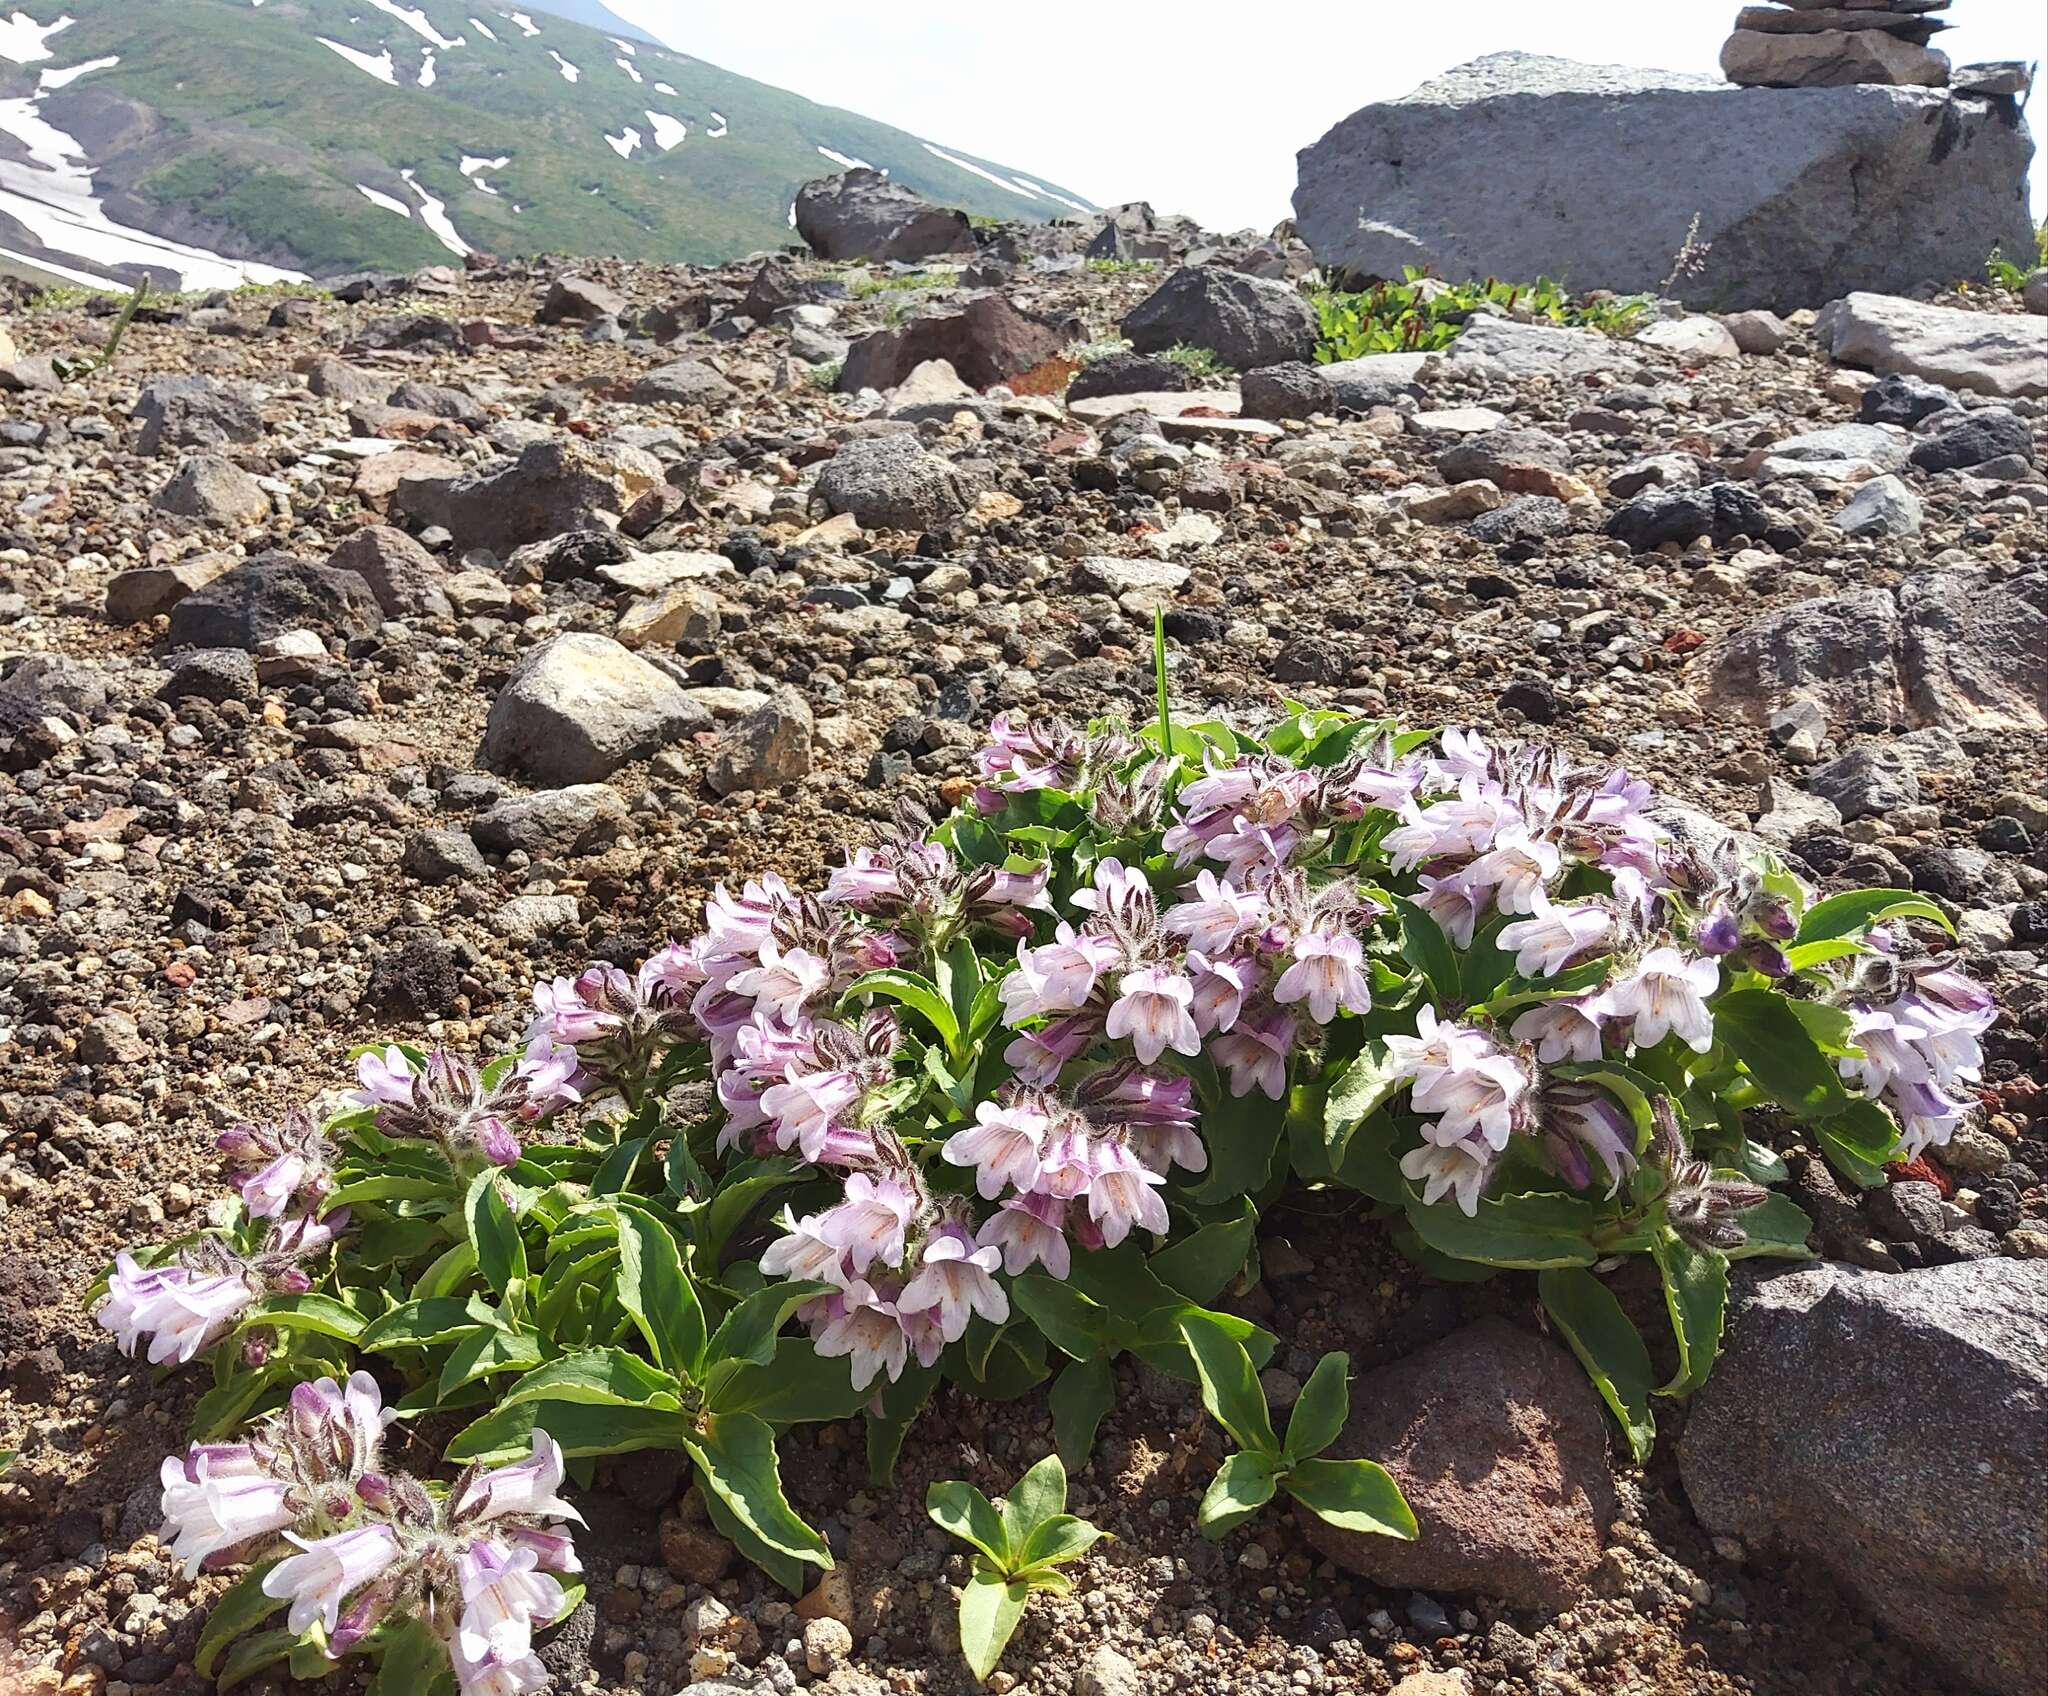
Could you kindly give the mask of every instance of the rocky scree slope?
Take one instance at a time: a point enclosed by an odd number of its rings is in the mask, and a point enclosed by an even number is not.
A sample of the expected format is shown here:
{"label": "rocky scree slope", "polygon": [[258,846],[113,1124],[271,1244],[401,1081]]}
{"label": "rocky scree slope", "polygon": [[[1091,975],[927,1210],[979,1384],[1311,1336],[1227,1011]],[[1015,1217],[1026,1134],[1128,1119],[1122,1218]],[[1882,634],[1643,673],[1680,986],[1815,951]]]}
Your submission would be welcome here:
{"label": "rocky scree slope", "polygon": [[422,265],[465,253],[608,252],[659,259],[716,260],[786,240],[797,186],[832,165],[867,164],[944,203],[994,218],[1046,219],[1089,209],[1074,192],[847,111],[826,107],[640,39],[609,34],[545,12],[458,0],[269,0],[186,0],[141,6],[126,0],[26,0],[0,41],[0,205],[0,259],[40,262],[52,280],[152,277],[159,285],[207,287],[235,281],[234,265],[253,261],[252,277]]}
{"label": "rocky scree slope", "polygon": [[[157,1457],[179,1443],[199,1385],[121,1360],[78,1301],[114,1248],[189,1215],[212,1188],[217,1130],[338,1083],[354,1043],[399,1032],[489,1048],[517,1040],[534,976],[639,954],[693,923],[709,885],[776,869],[810,882],[902,794],[957,799],[993,710],[1149,711],[1151,612],[1164,604],[1176,710],[1263,717],[1276,696],[1546,739],[1641,772],[1677,801],[1750,826],[1816,883],[1910,884],[1954,912],[1961,960],[2000,992],[1980,1116],[1939,1156],[1858,1197],[1798,1146],[1785,1151],[1824,1262],[1746,1296],[1722,1370],[1641,1472],[1620,1463],[1584,1377],[1542,1329],[1529,1277],[1438,1285],[1328,1196],[1271,1211],[1247,1311],[1283,1339],[1266,1387],[1283,1408],[1323,1348],[1350,1349],[1374,1443],[1417,1459],[1404,1483],[1433,1536],[1389,1568],[1275,1515],[1215,1546],[1192,1527],[1217,1440],[1179,1386],[1133,1374],[1074,1504],[1117,1535],[1025,1618],[1000,1688],[1073,1696],[1225,1689],[1268,1696],[1690,1690],[1713,1696],[2022,1688],[2042,1649],[2026,1479],[2041,1467],[2048,1250],[2048,681],[2039,672],[2048,536],[2043,404],[2023,359],[2042,318],[1867,296],[1812,315],[1659,318],[1637,342],[1483,317],[1446,354],[1270,366],[1201,388],[1170,358],[1041,359],[1043,328],[1099,345],[1128,322],[1293,351],[1302,327],[1280,253],[1217,243],[1218,277],[997,264],[890,272],[781,256],[709,270],[616,263],[436,269],[393,278],[356,303],[225,296],[144,315],[115,367],[60,387],[47,357],[100,342],[105,320],[78,309],[20,315],[0,423],[0,1439],[0,1633],[19,1689],[197,1693],[190,1657],[217,1579],[188,1584],[155,1541]],[[796,1605],[733,1558],[661,1455],[622,1457],[584,1493],[591,1603],[546,1649],[559,1688],[965,1692],[948,1599],[965,1572],[919,1511],[934,1477],[998,1488],[1050,1445],[1043,1398],[994,1407],[942,1397],[886,1491],[866,1484],[858,1429],[807,1426],[784,1446],[791,1493],[831,1536],[842,1570]],[[914,329],[928,356],[880,390],[834,391],[833,363]],[[967,386],[968,365],[1050,393]],[[2010,1608],[1944,1602],[2019,1588]]]}

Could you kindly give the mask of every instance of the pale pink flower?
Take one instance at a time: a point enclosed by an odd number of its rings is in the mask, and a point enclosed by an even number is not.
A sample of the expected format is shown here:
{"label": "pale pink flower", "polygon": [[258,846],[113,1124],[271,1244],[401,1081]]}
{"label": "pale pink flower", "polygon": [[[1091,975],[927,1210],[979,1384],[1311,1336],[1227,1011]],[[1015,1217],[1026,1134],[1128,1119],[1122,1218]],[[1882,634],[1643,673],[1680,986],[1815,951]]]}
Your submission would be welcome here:
{"label": "pale pink flower", "polygon": [[994,1199],[1007,1185],[1021,1192],[1029,1190],[1038,1181],[1042,1154],[1050,1139],[1052,1123],[1045,1113],[1023,1100],[1004,1104],[986,1100],[976,1105],[976,1125],[953,1134],[942,1147],[942,1157],[952,1165],[975,1168],[977,1190],[984,1199]]}
{"label": "pale pink flower", "polygon": [[979,1246],[963,1228],[948,1225],[932,1233],[922,1249],[919,1269],[903,1289],[897,1307],[906,1312],[936,1309],[938,1327],[946,1343],[959,1341],[976,1313],[998,1326],[1010,1317],[1008,1296],[992,1275],[1003,1257],[996,1246]]}
{"label": "pale pink flower", "polygon": [[290,1603],[286,1625],[295,1634],[304,1634],[317,1619],[329,1633],[334,1632],[343,1602],[358,1589],[382,1575],[398,1558],[401,1544],[388,1525],[370,1524],[309,1541],[288,1530],[284,1536],[304,1552],[283,1559],[265,1575],[261,1588],[266,1596]]}
{"label": "pale pink flower", "polygon": [[1412,1078],[1431,1070],[1458,1067],[1488,1052],[1486,1039],[1479,1031],[1440,1019],[1433,1005],[1425,1003],[1417,1012],[1417,1034],[1412,1037],[1394,1032],[1385,1038],[1390,1067]]}
{"label": "pale pink flower", "polygon": [[385,1408],[381,1389],[372,1374],[358,1370],[343,1384],[328,1376],[295,1385],[286,1402],[286,1418],[299,1437],[333,1457],[339,1472],[351,1478],[376,1469],[383,1434],[399,1416],[396,1410]]}
{"label": "pale pink flower", "polygon": [[1197,949],[1191,948],[1186,959],[1196,987],[1191,1009],[1196,1027],[1204,1036],[1229,1029],[1236,1023],[1246,998],[1262,975],[1257,964],[1247,959],[1233,958],[1212,959]]}
{"label": "pale pink flower", "polygon": [[1040,1014],[1073,1011],[1086,1004],[1102,971],[1115,959],[1117,950],[1110,939],[1077,933],[1064,921],[1057,926],[1055,942],[1035,949],[1020,940],[1017,970],[1002,979],[999,991],[1004,1007],[1006,1022],[1014,1026]]}
{"label": "pale pink flower", "polygon": [[256,1171],[238,1176],[233,1181],[250,1215],[257,1218],[278,1217],[289,1208],[312,1170],[305,1156],[295,1151],[285,1151]]}
{"label": "pale pink flower", "polygon": [[126,1251],[120,1251],[109,1280],[106,1298],[97,1315],[99,1323],[114,1335],[123,1352],[132,1356],[148,1337],[147,1357],[152,1365],[185,1364],[221,1339],[257,1297],[248,1275],[240,1273],[203,1274],[176,1263],[149,1270],[141,1269]]}
{"label": "pale pink flower", "polygon": [[1097,913],[1112,913],[1152,903],[1153,894],[1149,881],[1139,867],[1127,867],[1115,857],[1107,857],[1096,865],[1092,886],[1076,891],[1071,897],[1071,904],[1077,909]]}
{"label": "pale pink flower", "polygon": [[1084,1052],[1100,1029],[1097,1022],[1087,1017],[1055,1018],[1037,1030],[1020,1032],[1004,1049],[1004,1059],[1025,1083],[1045,1088],[1055,1085],[1064,1066]]}
{"label": "pale pink flower", "polygon": [[1649,950],[1630,975],[1611,985],[1599,1000],[1600,1011],[1612,1019],[1633,1019],[1632,1041],[1639,1048],[1651,1048],[1673,1031],[1692,1050],[1704,1053],[1713,1046],[1713,1020],[1704,1000],[1719,986],[1720,965],[1711,958],[1688,959],[1675,948],[1667,946]]}
{"label": "pale pink flower", "polygon": [[811,1215],[801,1220],[762,1251],[758,1264],[764,1276],[802,1281],[844,1282],[844,1249],[826,1239],[822,1230],[823,1215]]}
{"label": "pale pink flower", "polygon": [[1268,905],[1265,895],[1239,888],[1205,868],[1197,873],[1193,895],[1184,897],[1163,915],[1162,928],[1185,938],[1189,948],[1212,958],[1226,953],[1240,937],[1264,924]]}
{"label": "pale pink flower", "polygon": [[1423,1074],[1413,1086],[1412,1101],[1417,1114],[1441,1115],[1435,1124],[1424,1128],[1425,1137],[1440,1144],[1479,1139],[1495,1150],[1503,1150],[1521,1121],[1530,1078],[1520,1064],[1508,1055],[1493,1053],[1473,1059],[1453,1069],[1433,1069]]}
{"label": "pale pink flower", "polygon": [[1491,886],[1478,879],[1472,867],[1440,875],[1419,874],[1416,905],[1429,914],[1448,940],[1461,949],[1471,945],[1478,923],[1491,895]]}
{"label": "pale pink flower", "polygon": [[1156,1187],[1164,1182],[1163,1176],[1150,1170],[1117,1141],[1102,1143],[1095,1151],[1095,1172],[1087,1192],[1089,1218],[1101,1232],[1103,1244],[1112,1249],[1123,1241],[1135,1225],[1160,1236],[1169,1230],[1168,1213]]}
{"label": "pale pink flower", "polygon": [[782,1150],[799,1145],[806,1159],[816,1161],[815,1149],[821,1147],[829,1130],[861,1102],[863,1092],[860,1081],[846,1070],[804,1071],[793,1061],[784,1071],[784,1081],[767,1089],[760,1097],[760,1110],[776,1122],[775,1141]]}
{"label": "pale pink flower", "polygon": [[1484,1150],[1464,1143],[1442,1144],[1426,1141],[1402,1157],[1400,1167],[1405,1177],[1424,1183],[1423,1203],[1431,1206],[1447,1194],[1454,1194],[1458,1206],[1468,1216],[1476,1216],[1477,1206],[1492,1169],[1492,1160]]}
{"label": "pale pink flower", "polygon": [[160,1466],[162,1540],[170,1544],[173,1556],[184,1563],[188,1577],[197,1577],[209,1559],[254,1538],[278,1532],[298,1521],[299,1509],[291,1502],[289,1486],[260,1470],[246,1445],[208,1447],[194,1445],[188,1457],[168,1456]]}
{"label": "pale pink flower", "polygon": [[1288,1063],[1297,1030],[1297,1020],[1274,1012],[1259,1020],[1241,1020],[1230,1032],[1215,1039],[1211,1045],[1212,1058],[1226,1070],[1232,1097],[1242,1098],[1256,1086],[1267,1098],[1278,1102],[1286,1095]]}
{"label": "pale pink flower", "polygon": [[1111,1039],[1128,1037],[1141,1063],[1150,1064],[1168,1048],[1190,1057],[1200,1052],[1201,1038],[1191,1012],[1195,988],[1186,975],[1162,963],[1125,973],[1119,981],[1119,996],[1110,1009],[1104,1027]]}
{"label": "pale pink flower", "polygon": [[1557,998],[1530,1006],[1515,1019],[1509,1030],[1516,1043],[1535,1043],[1538,1059],[1546,1065],[1600,1060],[1603,1052],[1603,1029],[1592,999]]}
{"label": "pale pink flower", "polygon": [[1043,1156],[1036,1189],[1063,1201],[1074,1199],[1086,1192],[1096,1173],[1096,1147],[1085,1126],[1077,1125],[1056,1131]]}
{"label": "pale pink flower", "polygon": [[883,1372],[893,1382],[900,1378],[907,1361],[907,1337],[895,1304],[884,1300],[865,1280],[857,1280],[827,1299],[827,1320],[815,1338],[815,1353],[828,1358],[848,1357],[852,1387],[857,1391],[865,1390]]}
{"label": "pale pink flower", "polygon": [[536,1626],[546,1627],[562,1612],[567,1598],[558,1580],[538,1569],[537,1553],[527,1547],[507,1551],[488,1538],[471,1541],[458,1562],[458,1576],[464,1603],[455,1644],[463,1660],[473,1665],[491,1662],[508,1669],[520,1668],[531,1656],[531,1638]]}
{"label": "pale pink flower", "polygon": [[1311,1019],[1319,1025],[1331,1023],[1339,1010],[1361,1015],[1371,1009],[1370,985],[1365,973],[1363,947],[1358,937],[1341,931],[1311,930],[1295,938],[1291,948],[1292,961],[1273,988],[1273,1000],[1283,1005],[1306,1001]]}
{"label": "pale pink flower", "polygon": [[761,965],[734,975],[729,986],[736,993],[751,997],[760,1011],[787,1024],[803,1018],[808,1003],[830,987],[832,975],[830,962],[803,948],[783,949],[772,940],[762,944]]}
{"label": "pale pink flower", "polygon": [[566,1474],[561,1448],[545,1431],[532,1431],[529,1459],[491,1469],[472,1478],[455,1509],[461,1518],[486,1521],[507,1514],[557,1518],[581,1522],[581,1514],[558,1494]]}
{"label": "pale pink flower", "polygon": [[1612,925],[1611,915],[1598,906],[1555,907],[1541,897],[1529,917],[1503,926],[1498,935],[1498,947],[1516,954],[1516,971],[1524,978],[1551,977],[1606,937]]}
{"label": "pale pink flower", "polygon": [[367,1051],[358,1056],[356,1066],[359,1089],[348,1094],[347,1099],[356,1107],[407,1106],[412,1105],[415,1073],[402,1048],[392,1045],[380,1051]]}
{"label": "pale pink flower", "polygon": [[1495,904],[1503,913],[1528,913],[1536,911],[1550,881],[1558,874],[1562,855],[1554,844],[1531,837],[1525,828],[1518,826],[1500,831],[1491,849],[1474,863],[1469,874],[1475,884],[1491,885]]}
{"label": "pale pink flower", "polygon": [[845,1179],[845,1200],[818,1216],[818,1234],[847,1253],[856,1273],[864,1273],[878,1260],[891,1267],[899,1265],[904,1255],[906,1229],[918,1206],[912,1191],[893,1178],[876,1178],[856,1171]]}
{"label": "pale pink flower", "polygon": [[1066,1202],[1046,1193],[1034,1193],[1004,1200],[999,1210],[983,1224],[976,1239],[982,1246],[1000,1248],[1005,1269],[1013,1277],[1040,1263],[1053,1277],[1064,1280],[1071,1270],[1070,1251],[1064,1232]]}

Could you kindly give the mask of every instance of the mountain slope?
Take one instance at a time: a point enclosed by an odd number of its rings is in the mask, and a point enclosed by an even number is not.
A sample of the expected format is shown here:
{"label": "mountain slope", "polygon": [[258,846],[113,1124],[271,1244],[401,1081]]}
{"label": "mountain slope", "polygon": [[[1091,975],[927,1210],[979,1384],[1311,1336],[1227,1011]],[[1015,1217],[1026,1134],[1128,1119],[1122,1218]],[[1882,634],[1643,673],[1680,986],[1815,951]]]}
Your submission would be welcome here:
{"label": "mountain slope", "polygon": [[494,0],[21,0],[0,22],[0,260],[39,260],[59,274],[134,278],[146,270],[171,286],[213,286],[256,263],[255,275],[419,266],[474,248],[511,256],[550,250],[706,262],[788,242],[791,201],[801,182],[858,160],[878,166],[935,200],[996,217],[1044,218],[1087,208],[1069,191],[649,44]]}

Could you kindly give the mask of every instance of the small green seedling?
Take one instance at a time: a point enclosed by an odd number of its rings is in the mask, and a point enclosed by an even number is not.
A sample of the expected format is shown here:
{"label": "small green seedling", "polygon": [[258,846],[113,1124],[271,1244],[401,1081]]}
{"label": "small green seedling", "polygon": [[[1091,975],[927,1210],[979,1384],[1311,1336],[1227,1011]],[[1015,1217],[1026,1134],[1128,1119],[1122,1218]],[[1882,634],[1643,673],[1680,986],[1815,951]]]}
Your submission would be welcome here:
{"label": "small green seedling", "polygon": [[1190,1311],[1182,1316],[1179,1328],[1195,1363],[1206,1410],[1240,1446],[1219,1469],[1200,1505],[1198,1519],[1205,1538],[1218,1539],[1253,1516],[1282,1489],[1303,1507],[1340,1529],[1412,1540],[1418,1535],[1415,1517],[1389,1473],[1372,1461],[1316,1459],[1341,1433],[1348,1415],[1348,1356],[1340,1351],[1323,1355],[1291,1412],[1285,1444],[1275,1435],[1263,1387],[1246,1349],[1210,1316]]}
{"label": "small green seedling", "polygon": [[1033,1591],[1069,1592],[1072,1582],[1056,1568],[1079,1558],[1105,1534],[1086,1521],[1065,1512],[1068,1478],[1057,1454],[1036,1463],[1011,1487],[999,1511],[980,1490],[962,1481],[937,1481],[927,1491],[927,1511],[935,1524],[976,1548],[973,1573],[961,1596],[959,1615],[962,1650],[977,1682],[985,1681],[996,1665]]}

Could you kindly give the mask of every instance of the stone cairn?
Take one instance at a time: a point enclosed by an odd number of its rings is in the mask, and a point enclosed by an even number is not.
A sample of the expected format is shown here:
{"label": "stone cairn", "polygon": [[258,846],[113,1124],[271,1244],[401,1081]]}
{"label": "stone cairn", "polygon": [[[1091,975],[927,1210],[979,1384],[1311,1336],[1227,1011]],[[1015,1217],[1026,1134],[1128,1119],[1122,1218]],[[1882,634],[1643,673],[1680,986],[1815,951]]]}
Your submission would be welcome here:
{"label": "stone cairn", "polygon": [[1819,87],[1858,84],[1948,86],[1951,66],[1946,55],[1928,46],[1935,34],[1951,26],[1934,15],[1947,7],[1951,0],[1785,0],[1785,4],[1744,6],[1737,16],[1735,30],[1722,49],[1720,64],[1729,80],[1742,86]]}

